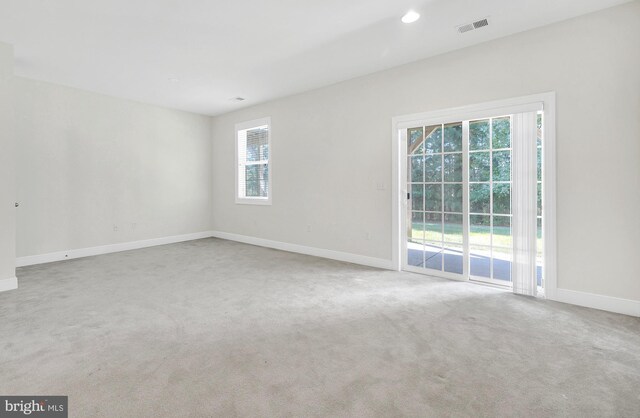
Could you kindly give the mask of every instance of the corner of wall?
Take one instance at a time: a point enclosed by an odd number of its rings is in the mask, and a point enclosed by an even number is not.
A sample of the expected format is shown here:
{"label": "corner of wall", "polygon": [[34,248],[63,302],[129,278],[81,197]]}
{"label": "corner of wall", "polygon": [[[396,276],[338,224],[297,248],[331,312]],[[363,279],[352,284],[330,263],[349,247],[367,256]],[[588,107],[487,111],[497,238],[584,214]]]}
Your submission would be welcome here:
{"label": "corner of wall", "polygon": [[0,165],[2,171],[0,177],[0,291],[14,289],[17,285],[17,280],[15,276],[16,238],[15,239],[16,213],[15,205],[16,197],[16,164],[15,127],[13,75],[13,46],[0,42],[0,132],[2,132],[1,140]]}
{"label": "corner of wall", "polygon": [[215,153],[214,148],[214,129],[215,117],[210,115],[209,120],[209,125],[210,147],[210,171],[209,178],[210,176],[209,199],[209,230],[214,230],[214,205],[215,193],[214,189],[215,185],[214,178],[214,163],[215,159],[214,154]]}

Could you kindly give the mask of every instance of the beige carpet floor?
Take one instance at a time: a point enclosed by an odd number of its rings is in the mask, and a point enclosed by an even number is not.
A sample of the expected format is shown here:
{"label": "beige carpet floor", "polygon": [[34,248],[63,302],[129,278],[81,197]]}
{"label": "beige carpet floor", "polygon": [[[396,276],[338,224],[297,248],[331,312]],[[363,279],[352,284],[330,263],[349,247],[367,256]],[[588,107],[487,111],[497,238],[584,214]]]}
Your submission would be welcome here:
{"label": "beige carpet floor", "polygon": [[215,239],[194,241],[18,269],[19,290],[0,293],[0,395],[68,395],[71,417],[308,417],[447,417],[509,416],[530,417],[640,417],[640,319],[519,296],[479,285],[434,279],[420,275],[386,271]]}

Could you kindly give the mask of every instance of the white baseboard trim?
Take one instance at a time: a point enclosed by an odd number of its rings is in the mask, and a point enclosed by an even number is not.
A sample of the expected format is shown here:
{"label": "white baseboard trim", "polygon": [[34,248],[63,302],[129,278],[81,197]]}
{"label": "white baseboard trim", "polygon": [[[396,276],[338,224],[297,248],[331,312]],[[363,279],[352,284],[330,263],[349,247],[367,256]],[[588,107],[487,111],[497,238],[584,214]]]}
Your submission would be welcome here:
{"label": "white baseboard trim", "polygon": [[[324,258],[383,269],[394,270],[392,260],[383,259],[343,252],[282,242],[218,231],[206,231],[202,232],[130,242],[63,251],[31,256],[17,257],[16,266],[20,267],[111,253],[212,237],[224,239],[259,246]],[[640,301],[620,298],[558,288],[550,299],[555,301],[633,316],[640,317]],[[0,280],[0,291],[12,290],[18,288],[17,277]]]}
{"label": "white baseboard trim", "polygon": [[0,280],[0,292],[17,289],[18,285],[17,278],[15,277],[11,277],[13,278],[9,278]]}
{"label": "white baseboard trim", "polygon": [[218,231],[213,231],[210,236],[214,237],[264,247],[319,257],[356,264],[383,269],[393,270],[392,261],[378,258],[337,251],[282,242],[259,238]]}
{"label": "white baseboard trim", "polygon": [[391,260],[382,259],[355,254],[293,244],[236,234],[217,231],[206,231],[204,232],[130,242],[56,252],[38,255],[18,257],[16,261],[16,266],[21,267],[59,261],[98,255],[168,244],[205,238],[214,237],[265,247],[341,261],[383,269],[393,269]]}
{"label": "white baseboard trim", "polygon": [[640,317],[640,301],[633,300],[614,297],[595,294],[558,288],[552,300],[565,303],[586,307],[633,316]]}
{"label": "white baseboard trim", "polygon": [[212,237],[212,234],[209,230],[204,232],[194,233],[144,240],[129,242],[100,246],[56,252],[38,255],[19,257],[16,260],[16,266],[21,267],[84,257],[131,250],[186,241]]}

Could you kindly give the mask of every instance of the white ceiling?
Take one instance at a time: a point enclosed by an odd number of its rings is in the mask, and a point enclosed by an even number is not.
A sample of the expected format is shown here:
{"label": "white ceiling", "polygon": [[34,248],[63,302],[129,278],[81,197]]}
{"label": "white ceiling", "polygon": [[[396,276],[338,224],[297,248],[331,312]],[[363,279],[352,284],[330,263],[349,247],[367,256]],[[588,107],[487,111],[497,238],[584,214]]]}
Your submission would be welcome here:
{"label": "white ceiling", "polygon": [[[182,110],[212,115],[326,85],[565,19],[626,2],[621,0],[260,0],[0,0],[0,40],[14,45],[18,75]],[[487,16],[492,20],[489,27],[459,35],[454,27]],[[400,18],[411,7],[423,15],[417,22],[409,25],[401,23]],[[229,100],[237,96],[247,97],[242,103]]]}

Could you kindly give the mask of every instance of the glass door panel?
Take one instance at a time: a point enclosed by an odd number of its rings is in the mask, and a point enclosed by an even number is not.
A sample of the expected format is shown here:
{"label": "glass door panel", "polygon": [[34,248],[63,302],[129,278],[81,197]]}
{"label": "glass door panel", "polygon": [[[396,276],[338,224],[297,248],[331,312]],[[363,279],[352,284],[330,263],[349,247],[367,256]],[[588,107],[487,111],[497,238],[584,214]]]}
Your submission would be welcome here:
{"label": "glass door panel", "polygon": [[511,126],[510,116],[472,121],[469,122],[469,154],[468,158],[469,170],[469,243],[470,279],[508,285],[511,281],[511,273],[513,246],[511,230]]}
{"label": "glass door panel", "polygon": [[411,225],[407,231],[407,265],[417,267],[461,275],[463,271],[463,150],[463,124],[459,123],[427,126],[407,130],[408,157],[407,162],[409,207],[411,212]]}

